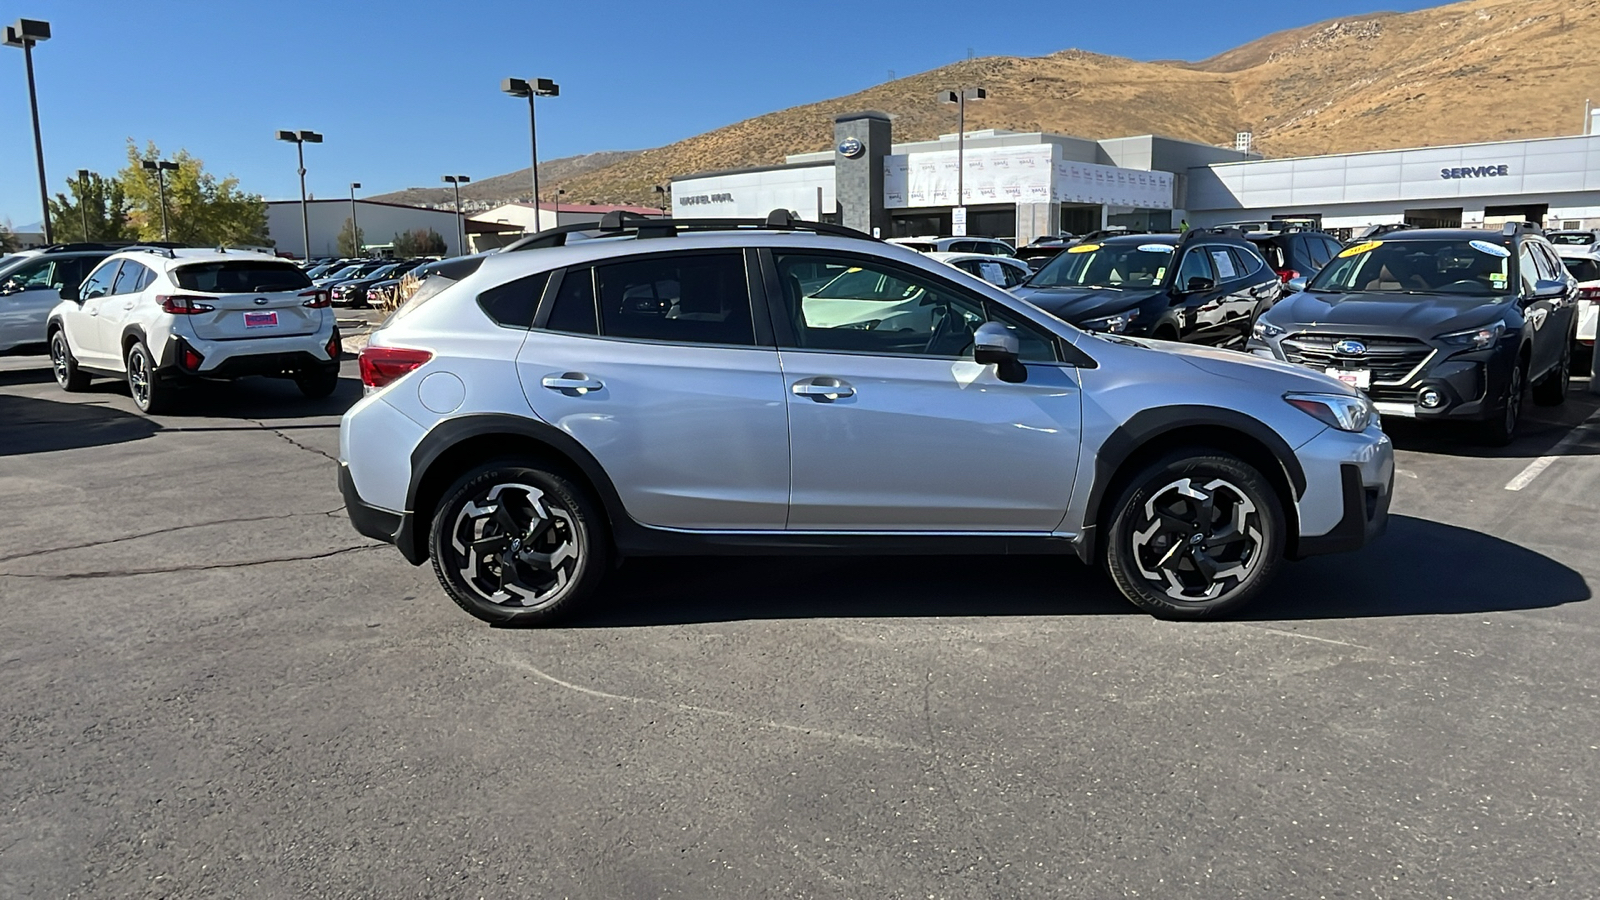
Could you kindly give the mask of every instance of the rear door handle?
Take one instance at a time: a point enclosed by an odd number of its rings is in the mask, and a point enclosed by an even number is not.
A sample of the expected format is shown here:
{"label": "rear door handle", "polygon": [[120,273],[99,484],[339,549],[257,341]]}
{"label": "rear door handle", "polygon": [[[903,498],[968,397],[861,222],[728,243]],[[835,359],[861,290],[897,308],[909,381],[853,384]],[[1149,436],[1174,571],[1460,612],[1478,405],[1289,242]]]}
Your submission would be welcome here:
{"label": "rear door handle", "polygon": [[849,383],[835,377],[819,376],[796,382],[791,389],[795,395],[808,398],[818,403],[830,403],[842,398],[853,397],[856,391]]}
{"label": "rear door handle", "polygon": [[561,375],[548,375],[542,378],[541,385],[545,388],[570,395],[581,396],[593,391],[601,390],[604,386],[602,382],[582,373],[568,372]]}

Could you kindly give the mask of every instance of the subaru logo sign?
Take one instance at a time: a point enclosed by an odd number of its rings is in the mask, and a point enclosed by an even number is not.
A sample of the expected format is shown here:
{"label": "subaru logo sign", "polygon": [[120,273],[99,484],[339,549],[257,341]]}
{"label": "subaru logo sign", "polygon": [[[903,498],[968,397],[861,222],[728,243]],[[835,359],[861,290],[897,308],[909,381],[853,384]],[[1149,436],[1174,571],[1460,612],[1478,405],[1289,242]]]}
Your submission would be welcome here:
{"label": "subaru logo sign", "polygon": [[1367,346],[1361,341],[1347,339],[1336,342],[1333,346],[1333,350],[1340,355],[1349,356],[1357,356],[1365,354],[1367,350]]}
{"label": "subaru logo sign", "polygon": [[837,149],[838,153],[847,158],[853,159],[860,157],[864,153],[865,149],[863,142],[856,138],[852,137],[846,139],[839,144]]}
{"label": "subaru logo sign", "polygon": [[253,302],[257,305],[262,306],[267,305],[269,301],[268,298],[262,297],[256,297]]}

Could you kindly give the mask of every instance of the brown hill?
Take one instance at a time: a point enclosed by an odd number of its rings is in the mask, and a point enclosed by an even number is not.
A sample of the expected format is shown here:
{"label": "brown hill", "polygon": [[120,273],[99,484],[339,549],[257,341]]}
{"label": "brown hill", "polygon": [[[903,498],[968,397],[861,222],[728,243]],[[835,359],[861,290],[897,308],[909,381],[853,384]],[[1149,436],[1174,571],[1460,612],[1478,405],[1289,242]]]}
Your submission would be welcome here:
{"label": "brown hill", "polygon": [[1255,130],[1258,150],[1275,157],[1577,133],[1586,96],[1600,97],[1600,58],[1585,52],[1590,41],[1600,39],[1600,0],[1469,0],[1409,14],[1377,13],[1279,32],[1201,62],[1143,62],[1070,50],[1038,58],[998,57],[969,60],[841,97],[764,115],[636,155],[565,181],[568,200],[653,204],[652,185],[699,171],[778,163],[787,154],[825,149],[832,144],[832,117],[841,113],[877,108],[893,115],[897,140],[919,140],[955,131],[955,108],[936,103],[935,92],[962,84],[986,86],[991,99],[968,107],[968,128],[1042,130],[1095,138],[1154,133],[1230,146],[1235,130]]}
{"label": "brown hill", "polygon": [[[573,178],[595,170],[607,167],[636,155],[640,151],[603,151],[545,161],[539,164],[541,193],[550,198]],[[527,201],[531,195],[531,182],[528,168],[476,181],[464,186],[461,192],[464,208],[489,208],[513,201]],[[421,206],[446,206],[454,203],[453,189],[446,187],[415,187],[367,198],[376,201]]]}

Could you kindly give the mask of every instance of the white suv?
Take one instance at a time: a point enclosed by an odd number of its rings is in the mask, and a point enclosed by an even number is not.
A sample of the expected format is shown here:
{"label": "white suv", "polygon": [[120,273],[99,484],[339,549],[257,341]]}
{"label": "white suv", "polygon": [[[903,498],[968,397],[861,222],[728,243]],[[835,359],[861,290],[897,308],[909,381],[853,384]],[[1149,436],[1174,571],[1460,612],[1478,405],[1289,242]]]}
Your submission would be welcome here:
{"label": "white suv", "polygon": [[65,391],[84,390],[92,374],[126,379],[135,404],[146,413],[158,413],[171,405],[173,386],[186,379],[229,379],[247,375],[291,376],[307,397],[325,397],[337,387],[340,339],[326,290],[315,288],[304,272],[293,263],[258,252],[188,249],[132,248],[111,255],[85,279],[79,289],[52,310],[47,325],[47,341],[57,381]]}
{"label": "white suv", "polygon": [[1393,450],[1366,398],[1325,374],[1231,352],[1081,332],[1008,294],[911,251],[837,226],[796,222],[779,210],[765,221],[634,220],[622,217],[531,236],[498,253],[445,261],[372,337],[360,360],[367,396],[345,414],[340,435],[341,487],[352,522],[361,533],[391,542],[415,565],[430,558],[446,592],[469,613],[492,622],[547,623],[593,593],[613,561],[626,556],[749,553],[1057,553],[1104,565],[1126,597],[1156,615],[1185,619],[1222,614],[1261,592],[1283,559],[1360,547],[1384,529],[1393,475]]}

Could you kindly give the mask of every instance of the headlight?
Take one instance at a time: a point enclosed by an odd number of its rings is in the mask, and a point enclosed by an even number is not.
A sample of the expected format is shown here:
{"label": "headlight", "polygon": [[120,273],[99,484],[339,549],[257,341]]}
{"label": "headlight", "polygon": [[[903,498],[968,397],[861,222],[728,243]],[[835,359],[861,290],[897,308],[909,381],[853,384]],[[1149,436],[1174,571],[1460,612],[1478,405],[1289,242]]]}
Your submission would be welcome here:
{"label": "headlight", "polygon": [[1252,328],[1252,337],[1262,341],[1275,339],[1287,333],[1286,329],[1258,319]]}
{"label": "headlight", "polygon": [[1497,322],[1489,326],[1462,331],[1440,336],[1438,340],[1450,346],[1479,350],[1487,348],[1496,344],[1505,331],[1504,323]]}
{"label": "headlight", "polygon": [[1375,409],[1365,397],[1345,394],[1291,393],[1284,396],[1286,402],[1331,427],[1348,432],[1362,432],[1370,425],[1375,414]]}
{"label": "headlight", "polygon": [[1085,321],[1079,326],[1082,330],[1094,332],[1124,333],[1128,328],[1139,316],[1139,311],[1131,310],[1122,313]]}

